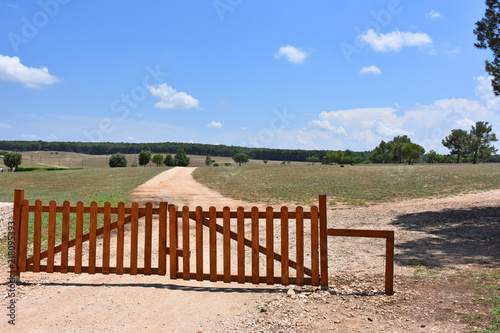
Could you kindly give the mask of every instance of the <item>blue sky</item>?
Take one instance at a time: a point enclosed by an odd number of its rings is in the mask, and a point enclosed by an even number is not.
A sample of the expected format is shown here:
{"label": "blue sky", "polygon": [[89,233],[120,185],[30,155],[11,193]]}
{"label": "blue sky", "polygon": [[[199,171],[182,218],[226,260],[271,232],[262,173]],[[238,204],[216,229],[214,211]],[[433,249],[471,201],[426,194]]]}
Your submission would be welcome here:
{"label": "blue sky", "polygon": [[484,16],[484,1],[365,0],[339,1],[272,0],[150,1],[93,1],[53,0],[28,1],[0,0],[0,139],[13,140],[152,142],[175,141],[277,148],[371,150],[382,141],[405,134],[428,150],[447,152],[440,140],[454,128],[468,129],[477,121],[489,121],[496,133],[500,130],[500,102],[492,93],[484,68],[484,59],[492,59],[489,51],[475,49],[474,23]]}

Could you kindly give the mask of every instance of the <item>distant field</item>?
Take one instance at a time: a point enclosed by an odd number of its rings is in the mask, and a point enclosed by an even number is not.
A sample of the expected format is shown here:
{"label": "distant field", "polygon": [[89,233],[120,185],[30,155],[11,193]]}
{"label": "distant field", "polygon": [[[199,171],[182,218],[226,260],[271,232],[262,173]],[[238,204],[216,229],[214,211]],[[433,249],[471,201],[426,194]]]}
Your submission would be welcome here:
{"label": "distant field", "polygon": [[440,197],[476,191],[480,191],[500,188],[500,165],[495,163],[474,165],[470,164],[453,165],[449,164],[431,165],[360,165],[340,167],[336,165],[332,166],[318,165],[299,165],[292,162],[290,166],[257,164],[230,168],[199,168],[193,173],[196,180],[220,192],[226,196],[252,202],[258,201],[273,204],[291,203],[305,205],[316,203],[318,194],[326,192],[331,203],[341,203],[353,205],[370,204],[416,198]]}
{"label": "distant field", "polygon": [[[111,155],[92,155],[69,152],[41,151],[34,151],[32,152],[21,152],[23,158],[21,166],[26,167],[43,167],[47,166],[66,167],[76,168],[80,167],[87,168],[109,168],[108,160]],[[205,156],[192,155],[188,155],[191,159],[189,166],[194,167],[205,166]],[[212,156],[212,159],[216,161],[223,168],[225,163],[230,163],[234,166],[234,162],[231,157],[222,157]],[[125,154],[129,168],[133,161],[138,162],[138,155],[130,154]],[[259,160],[250,160],[249,164],[264,164]],[[3,159],[0,158],[0,167],[6,168],[3,164]],[[156,165],[150,162],[147,167],[156,167]],[[270,161],[269,164],[277,163],[281,163],[274,161]],[[167,154],[160,154],[164,156]]]}
{"label": "distant field", "polygon": [[44,204],[48,204],[49,200],[56,200],[60,205],[64,200],[68,200],[73,204],[80,200],[87,204],[96,200],[100,205],[107,201],[116,204],[121,201],[129,203],[128,195],[131,190],[145,182],[168,168],[159,168],[151,168],[110,168],[52,171],[40,171],[12,173],[0,172],[0,202],[13,202],[14,189],[25,189],[25,199],[31,200],[40,199]]}

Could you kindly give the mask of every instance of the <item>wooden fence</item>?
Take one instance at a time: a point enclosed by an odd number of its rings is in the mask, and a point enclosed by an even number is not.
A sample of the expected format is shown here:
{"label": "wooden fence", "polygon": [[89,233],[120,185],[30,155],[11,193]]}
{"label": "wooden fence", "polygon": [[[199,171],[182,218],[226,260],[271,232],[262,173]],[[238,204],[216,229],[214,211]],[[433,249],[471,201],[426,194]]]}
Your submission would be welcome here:
{"label": "wooden fence", "polygon": [[291,212],[286,206],[275,212],[270,206],[263,212],[254,207],[248,212],[239,206],[234,212],[228,206],[219,211],[213,206],[204,211],[200,206],[193,211],[164,203],[155,208],[150,202],[141,207],[135,202],[128,208],[121,202],[116,208],[107,202],[100,208],[94,201],[87,207],[81,201],[72,207],[67,200],[59,207],[54,200],[44,207],[38,199],[32,206],[24,197],[24,190],[16,190],[14,198],[15,248],[11,276],[18,276],[25,271],[40,272],[122,274],[166,275],[168,270],[170,279],[221,281],[225,282],[308,285],[328,287],[328,236],[382,237],[387,239],[385,292],[393,295],[393,267],[394,231],[357,230],[351,229],[327,229],[327,208],[325,195],[319,196],[319,207],[315,206],[306,211],[300,206]]}

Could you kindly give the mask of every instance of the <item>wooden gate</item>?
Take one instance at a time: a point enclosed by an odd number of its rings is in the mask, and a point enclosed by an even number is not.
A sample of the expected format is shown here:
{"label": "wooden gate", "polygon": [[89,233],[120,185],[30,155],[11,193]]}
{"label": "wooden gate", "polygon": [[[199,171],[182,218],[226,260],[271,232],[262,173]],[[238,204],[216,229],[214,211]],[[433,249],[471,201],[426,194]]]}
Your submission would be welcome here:
{"label": "wooden gate", "polygon": [[188,207],[179,208],[164,202],[157,207],[148,202],[141,208],[136,202],[127,208],[122,202],[113,208],[108,201],[100,208],[95,201],[86,207],[81,201],[74,207],[66,200],[61,207],[54,200],[44,207],[39,199],[32,206],[24,197],[24,190],[15,190],[14,201],[14,232],[9,232],[9,240],[14,240],[14,251],[10,254],[11,276],[18,276],[25,271],[40,272],[122,274],[166,275],[168,270],[171,279],[222,281],[244,283],[267,284],[328,286],[327,236],[383,237],[387,239],[385,292],[392,295],[394,235],[392,231],[384,231],[341,229],[327,229],[327,208],[325,195],[319,195],[319,205],[306,210],[299,206],[291,212],[286,206],[275,212],[271,206],[260,212],[257,206],[246,212],[241,206],[232,212],[228,206],[218,212],[214,206],[204,211],[200,206],[191,212]]}

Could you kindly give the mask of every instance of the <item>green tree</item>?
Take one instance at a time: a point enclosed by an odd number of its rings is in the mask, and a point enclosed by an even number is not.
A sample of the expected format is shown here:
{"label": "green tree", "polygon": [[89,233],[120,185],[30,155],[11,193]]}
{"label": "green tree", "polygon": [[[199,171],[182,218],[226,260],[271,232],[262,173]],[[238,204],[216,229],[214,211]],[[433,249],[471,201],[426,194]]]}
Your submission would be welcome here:
{"label": "green tree", "polygon": [[190,159],[186,154],[182,148],[178,148],[180,149],[177,149],[176,154],[174,157],[174,161],[175,165],[185,167],[189,165],[190,161]]}
{"label": "green tree", "polygon": [[460,163],[460,157],[464,155],[469,144],[470,138],[468,134],[465,130],[457,129],[453,129],[451,133],[442,140],[442,145],[450,150],[450,155],[457,155],[457,163]]}
{"label": "green tree", "polygon": [[310,156],[306,158],[306,160],[308,163],[312,163],[312,165],[313,165],[318,162],[319,162],[319,158],[316,156]]}
{"label": "green tree", "polygon": [[445,157],[445,156],[439,154],[433,150],[431,150],[426,154],[425,159],[427,163],[441,163],[444,161]]}
{"label": "green tree", "polygon": [[494,153],[498,150],[492,145],[492,142],[498,141],[495,133],[492,133],[492,125],[488,126],[488,122],[477,121],[475,126],[472,126],[470,134],[469,149],[472,154],[473,152],[473,164],[477,163],[478,154],[488,157],[493,153]]}
{"label": "green tree", "polygon": [[486,0],[486,9],[484,18],[476,22],[476,27],[473,31],[477,38],[478,42],[474,44],[477,48],[484,49],[491,49],[494,58],[492,62],[485,60],[485,69],[492,77],[491,81],[495,95],[500,95],[500,15],[500,2],[497,0]]}
{"label": "green tree", "polygon": [[232,158],[236,164],[237,162],[240,167],[242,163],[247,163],[249,160],[249,155],[241,153],[236,153]]}
{"label": "green tree", "polygon": [[268,163],[268,160],[263,160],[263,163],[266,164]]}
{"label": "green tree", "polygon": [[411,143],[402,143],[401,146],[401,155],[403,159],[407,159],[409,165],[410,165],[416,161],[419,157],[425,153],[425,149],[421,146],[417,144],[413,143],[409,142]]}
{"label": "green tree", "polygon": [[151,158],[151,151],[144,151],[140,150],[142,151],[139,154],[138,161],[139,159],[139,165],[144,166],[145,166],[150,162]]}
{"label": "green tree", "polygon": [[175,166],[175,162],[174,159],[171,154],[167,154],[165,157],[164,162],[163,160],[164,165],[169,166]]}
{"label": "green tree", "polygon": [[210,166],[212,163],[212,159],[210,155],[207,155],[205,161],[206,166]]}
{"label": "green tree", "polygon": [[152,161],[152,162],[156,164],[157,166],[158,167],[163,164],[164,159],[162,155],[158,154],[157,154],[153,156]]}
{"label": "green tree", "polygon": [[16,168],[21,164],[22,160],[22,155],[19,153],[8,153],[4,155],[4,165],[8,167],[12,172],[13,168]]}
{"label": "green tree", "polygon": [[118,167],[126,167],[127,165],[127,161],[125,155],[119,152],[114,154],[109,158],[109,162],[108,163],[111,168]]}
{"label": "green tree", "polygon": [[323,158],[322,163],[324,164],[328,164],[330,165],[338,161],[340,157],[340,156],[339,152],[327,151],[326,155]]}

